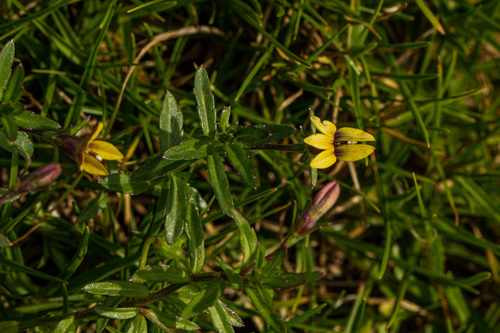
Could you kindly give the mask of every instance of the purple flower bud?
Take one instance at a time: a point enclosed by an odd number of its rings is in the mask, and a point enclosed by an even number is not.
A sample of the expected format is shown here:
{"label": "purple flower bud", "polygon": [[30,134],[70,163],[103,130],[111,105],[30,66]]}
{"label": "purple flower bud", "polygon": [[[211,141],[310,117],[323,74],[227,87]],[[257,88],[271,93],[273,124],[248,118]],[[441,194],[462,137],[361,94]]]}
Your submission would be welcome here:
{"label": "purple flower bud", "polygon": [[0,197],[0,204],[6,202],[17,200],[21,195],[29,193],[35,191],[39,190],[45,187],[55,180],[60,174],[62,170],[59,164],[49,164],[39,168],[29,174],[25,176],[21,179],[18,178],[15,185],[7,191],[4,195]]}
{"label": "purple flower bud", "polygon": [[48,185],[52,182],[57,179],[60,174],[62,170],[60,164],[48,164],[37,169],[21,179],[19,187],[17,188],[17,192],[31,192],[44,187]]}
{"label": "purple flower bud", "polygon": [[318,220],[330,210],[335,204],[338,199],[340,192],[340,187],[337,182],[333,181],[325,185],[316,195],[313,202],[311,204],[306,210],[298,219],[293,226],[291,232],[284,243],[287,248],[313,231],[319,228],[316,224]]}

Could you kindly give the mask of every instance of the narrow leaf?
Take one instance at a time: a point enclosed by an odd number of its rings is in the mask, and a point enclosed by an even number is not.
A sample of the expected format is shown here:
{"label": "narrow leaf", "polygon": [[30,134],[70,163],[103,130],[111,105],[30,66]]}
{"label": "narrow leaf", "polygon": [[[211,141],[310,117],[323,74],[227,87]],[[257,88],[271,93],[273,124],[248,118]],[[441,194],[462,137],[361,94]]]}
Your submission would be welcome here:
{"label": "narrow leaf", "polygon": [[23,89],[24,75],[24,67],[20,64],[15,68],[9,81],[5,92],[3,97],[3,101],[8,101],[15,102],[19,101],[22,94]]}
{"label": "narrow leaf", "polygon": [[189,201],[186,214],[186,232],[192,272],[196,273],[200,272],[203,266],[205,258],[204,237],[203,227],[201,221],[197,207],[195,202],[192,197]]}
{"label": "narrow leaf", "polygon": [[165,175],[170,171],[180,169],[189,164],[190,163],[186,161],[182,161],[168,160],[161,156],[157,156],[147,163],[139,167],[130,177],[131,181],[137,182],[144,181],[149,181],[161,177]]}
{"label": "narrow leaf", "polygon": [[226,313],[226,317],[231,325],[231,326],[236,327],[243,327],[244,325],[244,323],[240,316],[234,311],[226,306],[222,301],[218,300],[217,303],[220,303],[224,309]]}
{"label": "narrow leaf", "polygon": [[255,168],[249,154],[244,150],[240,144],[237,143],[227,144],[223,147],[232,165],[241,177],[245,184],[254,189],[257,189],[257,183],[255,173]]}
{"label": "narrow leaf", "polygon": [[158,326],[165,330],[164,328],[171,328],[192,331],[200,329],[201,328],[190,320],[185,320],[184,317],[179,317],[171,315],[153,309],[149,309],[144,312],[144,314],[147,318]]}
{"label": "narrow leaf", "polygon": [[92,199],[84,208],[77,217],[76,222],[78,224],[86,223],[91,219],[97,217],[108,204],[108,196],[106,192],[101,192],[98,196]]}
{"label": "narrow leaf", "polygon": [[38,130],[57,130],[61,128],[59,124],[52,120],[42,116],[34,113],[30,111],[24,111],[19,114],[14,116],[15,121],[16,119],[16,124],[19,128],[33,130],[31,129]]}
{"label": "narrow leaf", "polygon": [[445,32],[439,21],[434,15],[431,10],[427,7],[423,0],[416,0],[416,2],[422,12],[437,31],[443,35],[445,35]]}
{"label": "narrow leaf", "polygon": [[286,273],[282,274],[278,273],[276,274],[263,277],[263,285],[270,288],[289,288],[305,284],[309,282],[313,282],[318,280],[322,277],[320,272],[306,272],[304,273]]}
{"label": "narrow leaf", "polygon": [[188,274],[184,271],[180,269],[168,266],[155,266],[151,267],[147,267],[135,273],[132,277],[132,281],[137,282],[148,282],[152,281],[157,282],[167,282],[172,284],[176,284],[188,282],[189,278]]}
{"label": "narrow leaf", "polygon": [[149,183],[142,181],[143,182],[132,181],[129,176],[128,176],[123,173],[116,173],[108,176],[101,181],[101,185],[110,191],[128,194],[135,194],[133,195],[139,194],[145,191],[149,187]]}
{"label": "narrow leaf", "polygon": [[256,286],[253,288],[249,286],[245,288],[245,293],[249,296],[251,301],[255,308],[263,319],[265,323],[270,325],[272,329],[276,332],[286,332],[283,322],[278,316],[276,312],[268,304],[272,304],[272,300],[266,291],[258,285],[254,285]]}
{"label": "narrow leaf", "polygon": [[238,227],[240,234],[240,239],[241,247],[243,251],[244,257],[242,261],[242,267],[247,266],[254,258],[255,253],[257,248],[257,237],[253,229],[250,225],[248,221],[235,209],[231,209],[232,216]]}
{"label": "narrow leaf", "polygon": [[223,133],[226,133],[229,128],[229,123],[231,112],[231,108],[230,106],[228,107],[224,107],[220,117],[220,127]]}
{"label": "narrow leaf", "polygon": [[60,321],[55,328],[53,332],[56,333],[61,333],[72,332],[72,326],[74,326],[74,316],[69,316]]}
{"label": "narrow leaf", "polygon": [[87,293],[100,295],[113,296],[138,297],[143,298],[149,296],[149,289],[145,286],[137,283],[125,281],[115,281],[113,282],[101,282],[91,283],[84,286],[83,289]]}
{"label": "narrow leaf", "polygon": [[14,142],[10,142],[10,141],[5,134],[4,131],[0,130],[0,147],[10,152],[20,154],[25,160],[29,160],[33,153],[33,144],[28,135],[24,132],[19,132]]}
{"label": "narrow leaf", "polygon": [[215,154],[207,156],[207,163],[210,181],[221,210],[225,214],[231,216],[231,210],[234,206],[233,198],[229,189],[229,184],[227,176],[224,170],[224,166],[218,153],[213,153]]}
{"label": "narrow leaf", "polygon": [[147,322],[143,315],[137,315],[132,321],[128,327],[127,333],[147,333],[148,331]]}
{"label": "narrow leaf", "polygon": [[187,304],[181,315],[181,318],[191,318],[205,310],[212,305],[218,300],[222,293],[223,285],[220,278],[218,278],[211,281],[191,302]]}
{"label": "narrow leaf", "polygon": [[234,332],[234,330],[230,324],[230,321],[224,308],[219,299],[214,305],[208,308],[208,310],[212,323],[218,332],[221,333]]}
{"label": "narrow leaf", "polygon": [[184,179],[174,175],[171,178],[169,185],[166,210],[165,228],[166,234],[166,240],[169,245],[171,245],[175,243],[182,233],[184,228],[184,216],[187,204],[187,181]]}
{"label": "narrow leaf", "polygon": [[204,134],[211,138],[214,138],[216,133],[216,114],[214,98],[213,94],[212,94],[210,81],[207,73],[204,67],[200,66],[196,73],[195,78],[194,85],[195,95],[198,107],[198,111],[202,127]]}
{"label": "narrow leaf", "polygon": [[3,95],[11,74],[11,68],[13,63],[15,48],[13,40],[11,40],[5,45],[0,54],[0,99],[2,99]]}
{"label": "narrow leaf", "polygon": [[[103,304],[104,307],[112,308],[116,308],[124,299],[123,297],[110,297],[106,298]],[[96,332],[99,333],[103,332],[110,318],[100,317],[96,320]]]}
{"label": "narrow leaf", "polygon": [[168,90],[163,103],[163,108],[160,115],[159,126],[159,136],[160,144],[162,151],[164,151],[170,148],[180,144],[182,137],[183,115],[178,108],[176,101],[174,97]]}
{"label": "narrow leaf", "polygon": [[180,143],[180,144],[169,149],[164,152],[164,158],[168,160],[192,160],[196,159],[205,158],[209,154],[209,150],[213,149],[211,144],[212,140],[209,138],[204,136],[202,137],[194,138],[190,140]]}
{"label": "narrow leaf", "polygon": [[139,309],[135,307],[123,308],[117,308],[100,306],[96,306],[92,309],[99,315],[107,318],[114,319],[129,319],[135,317],[138,313]]}
{"label": "narrow leaf", "polygon": [[295,133],[296,129],[290,126],[284,125],[257,125],[256,128],[267,132],[267,137],[251,142],[252,146],[256,146],[278,141],[287,137]]}
{"label": "narrow leaf", "polygon": [[2,123],[4,130],[4,132],[6,136],[10,143],[12,143],[16,140],[18,133],[14,118],[9,114],[5,114],[7,115],[1,115],[0,120]]}

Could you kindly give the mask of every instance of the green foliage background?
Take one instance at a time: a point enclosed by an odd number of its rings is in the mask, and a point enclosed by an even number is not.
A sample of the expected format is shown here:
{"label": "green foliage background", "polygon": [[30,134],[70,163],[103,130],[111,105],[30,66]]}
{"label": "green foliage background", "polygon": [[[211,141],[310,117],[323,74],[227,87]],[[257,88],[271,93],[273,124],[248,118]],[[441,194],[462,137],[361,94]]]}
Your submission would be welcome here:
{"label": "green foliage background", "polygon": [[[0,47],[5,48],[12,39],[16,45],[12,77],[21,78],[20,64],[24,70],[23,91],[12,108],[1,107],[0,159],[2,187],[13,187],[18,176],[49,163],[60,163],[65,171],[51,187],[1,206],[0,317],[2,331],[73,331],[80,329],[118,331],[159,331],[162,323],[174,330],[328,332],[499,332],[500,232],[499,109],[500,9],[499,1],[375,1],[279,0],[171,1],[29,1],[3,0],[0,4]],[[251,157],[255,169],[257,190],[248,186],[226,161],[230,193],[236,209],[222,214],[211,186],[204,157],[160,179],[151,176],[129,183],[132,172],[163,155],[159,119],[168,91],[182,113],[184,141],[202,134],[194,91],[196,70],[202,65],[208,73],[218,115],[224,106],[231,107],[230,124],[237,126],[282,124],[297,128],[294,134],[276,143],[299,143],[310,133],[309,107],[321,118],[374,133],[377,151],[365,160],[350,165],[340,162],[318,173],[317,187],[336,179],[342,188],[338,203],[322,220],[332,225],[314,233],[290,248],[279,264],[282,273],[324,274],[319,280],[303,279],[298,286],[277,288],[261,282],[266,273],[264,256],[278,246],[296,219],[310,203],[316,191],[311,189],[311,169],[298,153],[264,150]],[[24,141],[14,148],[9,139],[20,126],[10,114],[22,111],[18,105],[67,128],[89,123],[78,135],[89,135],[99,120],[105,124],[103,137],[119,147],[126,157],[123,163],[108,162],[111,173],[123,172],[112,178],[85,177],[76,165],[54,146],[30,136],[32,148]],[[196,232],[182,236],[169,247],[163,229],[165,204],[175,181],[191,186],[190,218],[204,225],[204,264],[198,249],[188,244]],[[174,280],[131,287],[125,284],[116,297],[108,297],[101,310],[86,310],[100,302],[117,285],[90,285],[107,281],[127,281],[143,266],[171,265]],[[254,236],[249,246],[258,245],[257,271],[242,278],[239,269],[248,264],[239,239]],[[143,304],[135,300],[172,286],[164,301]],[[193,314],[194,326],[179,326],[180,318],[160,316],[165,313]],[[192,276],[188,268],[190,260],[197,263]],[[47,315],[65,318],[51,323]],[[246,325],[237,329],[239,317]]]}

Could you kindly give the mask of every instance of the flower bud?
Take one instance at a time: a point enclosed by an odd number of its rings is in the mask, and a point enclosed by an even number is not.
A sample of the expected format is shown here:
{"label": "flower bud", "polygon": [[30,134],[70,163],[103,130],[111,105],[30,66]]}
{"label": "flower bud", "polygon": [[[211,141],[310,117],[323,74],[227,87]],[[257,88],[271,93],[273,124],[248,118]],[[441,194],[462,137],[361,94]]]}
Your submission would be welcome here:
{"label": "flower bud", "polygon": [[60,174],[62,170],[60,164],[49,164],[41,167],[32,172],[21,179],[19,187],[17,188],[17,192],[26,193],[30,192],[35,191],[48,185],[52,182],[57,179]]}
{"label": "flower bud", "polygon": [[59,164],[49,164],[39,168],[27,175],[20,179],[18,178],[14,186],[7,191],[4,195],[0,197],[0,204],[6,202],[17,200],[21,195],[25,194],[42,189],[58,178],[62,170]]}
{"label": "flower bud", "polygon": [[291,232],[285,241],[285,246],[288,247],[292,245],[313,231],[320,227],[316,225],[318,220],[330,210],[335,204],[338,199],[340,192],[340,187],[337,182],[333,181],[325,185],[316,195],[312,203],[293,225]]}

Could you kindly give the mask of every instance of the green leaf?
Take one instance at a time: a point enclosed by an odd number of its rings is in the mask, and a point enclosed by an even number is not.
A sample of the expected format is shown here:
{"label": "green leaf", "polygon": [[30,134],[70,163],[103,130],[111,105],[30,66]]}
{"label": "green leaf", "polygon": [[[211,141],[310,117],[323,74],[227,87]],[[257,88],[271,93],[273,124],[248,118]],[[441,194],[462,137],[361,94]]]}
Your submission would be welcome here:
{"label": "green leaf", "polygon": [[55,281],[59,283],[65,283],[66,281],[48,274],[40,272],[36,270],[19,263],[7,258],[0,252],[0,264],[4,265],[4,272],[5,268],[9,268],[16,272],[22,272],[38,278],[50,281]]}
{"label": "green leaf", "polygon": [[323,308],[324,308],[329,304],[324,303],[303,313],[302,314],[295,317],[285,323],[285,326],[288,328],[292,327],[297,324],[320,312]]}
{"label": "green leaf", "polygon": [[75,328],[74,316],[72,315],[70,316],[65,318],[59,322],[53,332],[56,333],[62,333],[71,332],[75,331],[76,326]]}
{"label": "green leaf", "polygon": [[24,73],[24,69],[21,64],[15,68],[10,79],[6,90],[3,96],[3,101],[18,102],[21,96],[23,91]]}
{"label": "green leaf", "polygon": [[211,143],[212,141],[210,138],[203,136],[202,137],[194,138],[190,140],[183,142],[179,145],[171,148],[165,151],[163,157],[168,160],[192,160],[196,159],[205,158],[213,147]]}
{"label": "green leaf", "polygon": [[131,180],[135,182],[152,180],[161,177],[165,175],[170,171],[182,168],[190,163],[189,162],[183,161],[168,160],[161,156],[157,156],[147,163],[139,167],[130,177]]}
{"label": "green leaf", "polygon": [[147,267],[138,271],[133,275],[131,280],[135,282],[167,282],[173,284],[185,283],[189,281],[189,277],[187,273],[183,270],[176,268],[168,266],[154,266],[152,267]]}
{"label": "green leaf", "polygon": [[216,133],[216,114],[214,98],[211,88],[211,84],[207,73],[203,66],[200,66],[195,75],[194,88],[195,95],[198,107],[198,111],[201,123],[202,128],[205,135],[211,138],[214,138]]}
{"label": "green leaf", "polygon": [[145,191],[149,186],[149,182],[144,182],[131,181],[129,176],[128,176],[123,173],[116,173],[108,176],[101,181],[101,185],[110,191],[128,194],[135,194],[133,195],[139,194]]}
{"label": "green leaf", "polygon": [[[112,308],[116,308],[124,299],[123,297],[110,297],[106,298],[103,304],[104,307]],[[102,317],[98,317],[96,321],[96,332],[99,333],[103,332],[109,320],[109,318]]]}
{"label": "green leaf", "polygon": [[262,287],[257,283],[254,287],[248,286],[245,288],[245,292],[250,298],[255,308],[263,319],[265,323],[270,325],[272,329],[276,332],[286,332],[283,322],[278,316],[275,310],[271,307],[272,303],[272,299],[267,290]]}
{"label": "green leaf", "polygon": [[223,284],[220,278],[216,278],[209,283],[207,285],[191,302],[187,304],[181,315],[181,318],[191,318],[205,310],[216,302],[222,294]]}
{"label": "green leaf", "polygon": [[263,129],[252,126],[248,126],[236,132],[236,138],[238,141],[245,142],[249,142],[253,143],[253,142],[265,139],[269,136],[269,132]]}
{"label": "green leaf", "polygon": [[4,128],[4,132],[7,138],[11,143],[15,141],[17,137],[18,133],[14,118],[9,114],[5,114],[0,117],[0,119]]}
{"label": "green leaf", "polygon": [[171,315],[152,309],[148,309],[143,313],[148,319],[163,330],[169,332],[168,328],[172,328],[184,330],[192,331],[200,329],[200,327],[191,321],[186,319]]}
{"label": "green leaf", "polygon": [[263,285],[270,288],[289,288],[305,284],[309,282],[314,282],[321,278],[321,272],[306,272],[304,273],[285,273],[281,274],[279,273],[263,277]]}
{"label": "green leaf", "polygon": [[281,248],[275,252],[271,258],[267,261],[266,265],[262,268],[261,275],[264,276],[270,275],[275,273],[276,272],[281,270],[283,266],[283,262],[285,257],[286,252],[286,248]]}
{"label": "green leaf", "polygon": [[127,333],[147,333],[148,331],[147,322],[143,315],[137,315],[132,321],[129,325],[128,328]]}
{"label": "green leaf", "polygon": [[28,135],[24,132],[19,132],[14,142],[10,142],[10,141],[2,130],[0,130],[0,147],[10,152],[20,154],[25,160],[29,160],[33,153],[33,144]]}
{"label": "green leaf", "polygon": [[43,130],[41,131],[50,130],[57,130],[61,128],[59,124],[52,120],[42,116],[34,113],[30,111],[23,111],[21,114],[13,116],[16,122],[16,125],[20,128],[32,130]]}
{"label": "green leaf", "polygon": [[89,220],[98,216],[102,211],[102,210],[106,208],[108,204],[108,196],[106,192],[100,192],[100,194],[89,202],[80,213],[76,220],[76,224],[80,224],[88,222]]}
{"label": "green leaf", "polygon": [[422,12],[433,26],[438,31],[444,36],[445,32],[438,20],[431,10],[428,8],[423,0],[416,0],[416,4],[418,5]]}
{"label": "green leaf", "polygon": [[177,176],[173,175],[170,180],[167,200],[165,224],[166,238],[167,243],[170,245],[174,244],[183,232],[184,226],[185,213],[187,205],[187,181],[184,179]]}
{"label": "green leaf", "polygon": [[235,271],[231,266],[224,262],[221,258],[217,257],[216,256],[216,260],[219,264],[223,271],[226,276],[227,280],[233,288],[238,289],[236,290],[241,290],[244,284],[244,281],[242,276],[236,272]]}
{"label": "green leaf", "polygon": [[228,107],[224,107],[221,114],[220,119],[220,127],[223,133],[226,133],[229,128],[229,123],[231,112],[231,108],[230,106]]}
{"label": "green leaf", "polygon": [[223,307],[226,313],[226,317],[227,317],[231,326],[236,327],[243,327],[244,325],[244,323],[240,316],[234,311],[228,307],[222,301],[218,300],[218,304],[219,302]]}
{"label": "green leaf", "polygon": [[210,181],[216,197],[219,204],[220,208],[225,215],[231,216],[231,210],[234,206],[233,198],[229,189],[229,184],[227,176],[224,170],[224,166],[218,153],[213,153],[215,154],[207,156],[207,163]]}
{"label": "green leaf", "polygon": [[186,216],[186,234],[188,243],[188,247],[191,265],[192,272],[196,273],[200,272],[203,266],[205,258],[204,237],[203,227],[201,221],[197,207],[195,202],[193,198],[190,198],[187,209]]}
{"label": "green leaf", "polygon": [[221,301],[217,300],[214,305],[208,308],[208,310],[212,323],[216,329],[218,333],[235,332],[230,323],[230,320],[227,315],[227,313],[224,308]]}
{"label": "green leaf", "polygon": [[11,68],[13,63],[15,48],[13,40],[11,40],[5,45],[0,54],[0,99],[4,100],[3,99],[3,95],[8,82],[11,75]]}
{"label": "green leaf", "polygon": [[112,319],[122,319],[120,320],[133,318],[138,314],[139,310],[137,307],[118,308],[101,306],[95,306],[93,309],[98,315],[104,317]]}
{"label": "green leaf", "polygon": [[291,135],[295,133],[296,129],[290,126],[282,125],[258,125],[253,127],[257,128],[255,129],[265,132],[266,134],[265,138],[260,138],[257,140],[250,142],[244,146],[250,147],[266,144],[273,142],[278,141]]}
{"label": "green leaf", "polygon": [[125,281],[115,281],[113,282],[101,282],[91,283],[84,286],[83,289],[87,293],[100,295],[113,296],[138,297],[144,298],[149,296],[149,289],[145,286],[137,283]]}
{"label": "green leaf", "polygon": [[228,159],[231,161],[232,165],[241,177],[245,184],[254,189],[257,189],[257,183],[255,173],[255,168],[248,152],[243,149],[241,144],[235,143],[229,143],[224,146],[224,149],[227,154]]}
{"label": "green leaf", "polygon": [[4,322],[0,322],[0,332],[5,333],[17,333],[19,330],[19,322],[15,321],[2,321]]}
{"label": "green leaf", "polygon": [[176,101],[173,95],[169,92],[168,90],[163,103],[163,108],[160,114],[159,125],[159,134],[160,146],[163,152],[164,151],[170,148],[178,145],[182,140],[183,115],[178,108]]}
{"label": "green leaf", "polygon": [[257,248],[258,242],[255,232],[248,222],[234,207],[231,211],[233,217],[238,227],[240,234],[240,241],[244,256],[242,262],[242,268],[248,266],[254,259]]}
{"label": "green leaf", "polygon": [[479,273],[467,278],[459,279],[460,283],[471,286],[471,287],[474,286],[478,285],[478,284],[487,280],[491,277],[491,273],[489,272],[483,272]]}
{"label": "green leaf", "polygon": [[5,235],[1,234],[0,235],[0,249],[3,248],[12,246],[12,244],[9,239]]}

